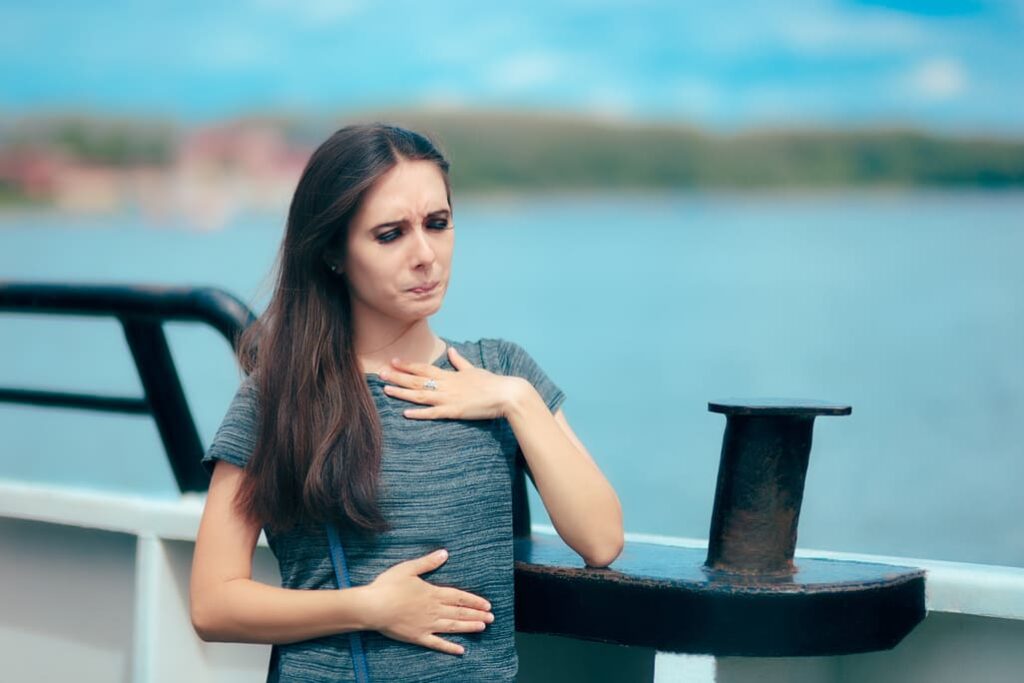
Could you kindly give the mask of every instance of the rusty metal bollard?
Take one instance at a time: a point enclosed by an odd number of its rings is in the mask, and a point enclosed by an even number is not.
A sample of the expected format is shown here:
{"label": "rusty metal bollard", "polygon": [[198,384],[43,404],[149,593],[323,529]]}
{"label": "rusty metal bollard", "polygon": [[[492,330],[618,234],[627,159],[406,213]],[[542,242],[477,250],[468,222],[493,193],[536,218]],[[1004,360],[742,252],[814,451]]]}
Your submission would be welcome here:
{"label": "rusty metal bollard", "polygon": [[819,401],[756,400],[710,402],[709,410],[727,415],[708,549],[629,541],[620,557],[608,569],[584,567],[562,540],[534,534],[515,539],[516,629],[653,648],[658,652],[761,657],[823,656],[875,651],[894,647],[925,617],[925,573],[921,569],[876,563],[804,557],[797,566],[793,560],[815,416],[851,414],[851,407]]}
{"label": "rusty metal bollard", "polygon": [[797,530],[810,454],[814,418],[820,415],[850,415],[852,407],[815,401],[769,399],[754,401],[722,401],[709,403],[709,411],[726,414],[727,422],[724,435],[705,566],[708,570],[725,573],[770,576],[793,574],[796,570],[793,560],[797,537]]}

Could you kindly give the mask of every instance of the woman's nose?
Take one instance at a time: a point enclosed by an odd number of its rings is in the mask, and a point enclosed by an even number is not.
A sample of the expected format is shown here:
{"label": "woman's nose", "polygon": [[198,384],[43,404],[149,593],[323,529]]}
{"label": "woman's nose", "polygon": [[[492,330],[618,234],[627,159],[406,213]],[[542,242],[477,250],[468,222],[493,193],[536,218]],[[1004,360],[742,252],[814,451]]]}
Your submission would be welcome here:
{"label": "woman's nose", "polygon": [[420,263],[432,263],[436,256],[434,250],[429,241],[428,236],[425,230],[415,230],[412,241],[413,257],[417,265]]}

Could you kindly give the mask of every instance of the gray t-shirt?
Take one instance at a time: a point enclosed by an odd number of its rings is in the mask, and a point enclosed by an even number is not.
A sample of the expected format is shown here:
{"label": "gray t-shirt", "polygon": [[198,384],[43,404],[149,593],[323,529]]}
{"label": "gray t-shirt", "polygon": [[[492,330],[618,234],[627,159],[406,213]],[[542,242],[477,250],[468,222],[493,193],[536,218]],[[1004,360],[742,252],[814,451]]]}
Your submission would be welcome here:
{"label": "gray t-shirt", "polygon": [[[518,667],[515,643],[511,483],[518,444],[507,419],[475,420],[424,420],[404,417],[402,410],[426,406],[384,394],[385,382],[373,373],[365,376],[380,417],[383,435],[380,506],[392,529],[368,540],[341,537],[352,585],[365,585],[394,564],[446,547],[450,557],[440,568],[420,576],[430,583],[458,588],[486,598],[496,619],[481,632],[437,634],[466,648],[461,657],[388,638],[373,630],[361,633],[372,681],[431,683],[514,681]],[[295,589],[337,590],[326,533],[322,525],[305,525],[275,536],[264,528],[271,549],[278,560],[283,587]],[[282,683],[355,681],[348,634],[339,634],[276,646],[268,678],[278,674]],[[476,342],[454,342],[441,338],[474,365],[500,375],[519,376],[529,380],[554,414],[566,397],[519,344],[500,339],[482,339]],[[255,446],[257,411],[254,384],[244,379],[201,463],[212,473],[216,458],[244,467]],[[432,364],[453,371],[446,352]]]}

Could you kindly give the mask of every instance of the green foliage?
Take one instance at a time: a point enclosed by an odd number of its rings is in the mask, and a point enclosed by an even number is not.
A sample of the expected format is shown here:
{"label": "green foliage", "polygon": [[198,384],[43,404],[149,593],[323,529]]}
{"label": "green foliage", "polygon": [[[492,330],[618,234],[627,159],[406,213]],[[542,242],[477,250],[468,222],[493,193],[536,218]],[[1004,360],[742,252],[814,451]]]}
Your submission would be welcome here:
{"label": "green foliage", "polygon": [[43,147],[61,152],[72,158],[91,163],[114,166],[153,165],[166,165],[173,159],[179,137],[174,126],[162,121],[105,118],[81,116],[61,116],[49,118],[22,120],[5,130],[0,144],[9,148]]}
{"label": "green foliage", "polygon": [[[419,112],[366,113],[357,120],[385,120],[426,131],[441,141],[452,162],[452,182],[460,190],[616,190],[698,188],[825,188],[855,186],[962,186],[999,187],[1024,185],[1024,141],[944,137],[911,130],[799,130],[755,131],[732,136],[715,135],[682,125],[645,125],[548,114],[516,114],[504,112]],[[70,116],[21,121],[0,127],[0,148],[49,147],[86,161],[107,165],[170,164],[182,135],[174,125],[159,121]],[[234,121],[235,125],[276,126],[293,145],[309,150],[342,122],[277,114]]]}
{"label": "green foliage", "polygon": [[953,185],[997,187],[1024,185],[1024,141],[941,137],[914,131],[757,131],[734,136],[715,136],[682,126],[647,126],[580,119],[501,114],[406,114],[380,117],[433,133],[443,143],[453,163],[453,184],[462,189],[489,190],[507,188],[544,189],[745,188]]}

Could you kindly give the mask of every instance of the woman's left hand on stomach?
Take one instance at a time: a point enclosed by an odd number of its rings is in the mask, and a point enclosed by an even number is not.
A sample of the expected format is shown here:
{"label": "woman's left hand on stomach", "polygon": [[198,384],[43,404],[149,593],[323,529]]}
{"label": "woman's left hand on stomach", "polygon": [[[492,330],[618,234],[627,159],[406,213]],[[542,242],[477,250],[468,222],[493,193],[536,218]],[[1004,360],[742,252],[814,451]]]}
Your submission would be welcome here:
{"label": "woman's left hand on stomach", "polygon": [[[455,371],[444,370],[432,364],[405,362],[394,358],[389,368],[381,371],[379,377],[389,383],[384,386],[385,393],[392,397],[428,406],[420,409],[406,409],[403,413],[407,418],[422,419],[451,419],[474,420],[504,417],[509,406],[521,392],[532,388],[528,381],[520,377],[499,375],[475,366],[450,346],[447,352]],[[437,389],[423,388],[428,380],[434,380]]]}

